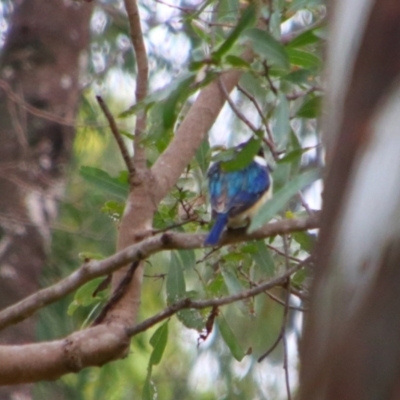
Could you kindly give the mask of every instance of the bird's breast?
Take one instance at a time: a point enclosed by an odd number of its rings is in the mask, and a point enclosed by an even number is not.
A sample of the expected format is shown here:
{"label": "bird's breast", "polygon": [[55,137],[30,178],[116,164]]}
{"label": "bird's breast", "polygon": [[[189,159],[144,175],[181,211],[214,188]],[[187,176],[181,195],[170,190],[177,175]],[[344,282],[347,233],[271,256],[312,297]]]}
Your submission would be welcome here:
{"label": "bird's breast", "polygon": [[270,187],[260,198],[257,202],[243,212],[228,219],[228,227],[234,229],[243,228],[247,226],[250,222],[252,218],[257,212],[262,205],[269,199],[272,197],[272,191]]}

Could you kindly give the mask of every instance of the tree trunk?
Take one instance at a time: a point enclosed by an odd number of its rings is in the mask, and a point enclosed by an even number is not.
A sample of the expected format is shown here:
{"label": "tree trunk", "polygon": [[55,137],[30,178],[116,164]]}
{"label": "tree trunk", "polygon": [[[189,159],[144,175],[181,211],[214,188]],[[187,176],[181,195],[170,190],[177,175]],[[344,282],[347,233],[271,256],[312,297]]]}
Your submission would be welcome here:
{"label": "tree trunk", "polygon": [[[0,308],[4,308],[38,289],[38,279],[45,261],[51,238],[51,223],[57,215],[58,202],[63,190],[65,178],[65,167],[70,157],[75,130],[74,122],[79,100],[79,75],[83,52],[88,47],[89,37],[89,21],[92,7],[88,3],[60,0],[26,0],[17,2],[0,62],[0,211]],[[29,318],[22,323],[4,330],[0,338],[0,343],[25,343],[34,340],[34,318]],[[30,398],[30,386],[19,386],[0,390],[0,399]]]}

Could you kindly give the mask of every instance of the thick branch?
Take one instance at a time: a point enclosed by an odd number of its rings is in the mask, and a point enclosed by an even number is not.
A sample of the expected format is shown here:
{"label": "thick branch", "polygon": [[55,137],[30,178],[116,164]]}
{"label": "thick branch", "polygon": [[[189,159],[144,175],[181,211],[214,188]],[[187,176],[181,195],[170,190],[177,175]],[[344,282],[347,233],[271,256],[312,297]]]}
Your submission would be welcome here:
{"label": "thick branch", "polygon": [[78,371],[89,366],[100,366],[115,359],[122,357],[130,341],[125,329],[118,325],[100,325],[83,331],[75,332],[66,338],[54,341],[23,345],[7,346],[0,346],[0,385],[6,385],[56,379],[65,374]]}
{"label": "thick branch", "polygon": [[[112,256],[102,261],[94,260],[84,264],[76,271],[59,282],[32,295],[0,312],[0,330],[4,328],[25,319],[39,309],[60,299],[94,278],[108,274],[129,263],[146,258],[153,254],[162,250],[183,249],[194,249],[203,247],[205,234],[185,234],[168,232],[148,238],[124,249]],[[236,231],[228,231],[221,240],[221,245],[225,245],[250,240],[257,240],[276,235],[298,231],[318,228],[318,217],[315,215],[304,219],[286,220],[270,223],[251,234],[247,235],[244,230]]]}

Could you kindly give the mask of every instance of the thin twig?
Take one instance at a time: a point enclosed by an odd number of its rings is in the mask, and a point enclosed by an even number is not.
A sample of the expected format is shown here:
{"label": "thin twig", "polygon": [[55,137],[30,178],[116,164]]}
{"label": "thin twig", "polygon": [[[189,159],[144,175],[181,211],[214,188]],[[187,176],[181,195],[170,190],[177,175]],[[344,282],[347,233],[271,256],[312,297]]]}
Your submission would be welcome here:
{"label": "thin twig", "polygon": [[278,96],[278,90],[273,83],[269,74],[269,67],[266,61],[263,62],[263,63],[265,74],[265,76],[270,86],[271,91],[277,96]]}
{"label": "thin twig", "polygon": [[[241,276],[243,276],[245,280],[249,283],[250,287],[256,287],[258,284],[253,281],[243,270],[242,266],[241,265],[237,267],[237,270]],[[285,306],[286,303],[272,293],[266,290],[265,292],[266,296],[270,298],[274,301],[283,306]],[[306,312],[309,311],[301,307],[298,307],[289,305],[289,309],[302,312]]]}
{"label": "thin twig", "polygon": [[286,281],[290,276],[297,271],[298,267],[297,265],[280,276],[259,285],[255,287],[233,295],[206,300],[193,300],[189,298],[185,298],[174,303],[162,311],[135,326],[128,329],[126,333],[130,336],[133,336],[148,329],[150,327],[170,317],[175,314],[180,310],[189,308],[196,309],[201,309],[226,305],[237,301],[246,299],[257,295],[271,288],[279,285]]}
{"label": "thin twig", "polygon": [[262,356],[258,358],[258,362],[261,362],[273,352],[278,345],[282,339],[283,333],[282,326],[278,335],[278,336],[274,342],[270,347]]}
{"label": "thin twig", "polygon": [[302,192],[299,191],[298,194],[297,194],[303,207],[306,211],[308,215],[312,215],[313,214],[313,210],[310,208],[303,195]]}
{"label": "thin twig", "polygon": [[[279,304],[285,306],[285,302],[280,299],[269,291],[265,291],[266,295]],[[289,309],[296,311],[305,312],[309,311],[305,308],[294,306],[289,305]]]}
{"label": "thin twig", "polygon": [[101,96],[97,95],[96,99],[104,114],[108,121],[111,130],[117,143],[121,153],[130,175],[134,175],[134,166],[131,158],[128,152],[128,150],[122,137],[119,131],[114,118],[109,109],[107,105]]}
{"label": "thin twig", "polygon": [[266,119],[262,110],[255,97],[240,85],[238,83],[237,87],[240,92],[241,92],[252,102],[256,109],[265,127],[267,134],[268,138],[264,137],[264,141],[268,147],[275,161],[277,161],[278,157],[278,156],[272,133],[269,126],[267,119]]}
{"label": "thin twig", "polygon": [[125,293],[129,285],[132,280],[134,272],[135,272],[139,265],[140,261],[138,260],[132,263],[126,274],[119,284],[117,288],[113,293],[111,297],[101,311],[92,324],[92,326],[98,325],[98,324],[102,323],[111,309],[116,306],[116,305]]}
{"label": "thin twig", "polygon": [[[290,283],[290,279],[287,279],[284,283],[286,290],[286,294],[285,298],[283,315],[281,327],[280,331],[277,338],[271,347],[260,357],[259,356],[258,362],[260,362],[266,358],[277,346],[280,342],[280,341],[285,339],[287,321],[289,308],[290,292],[289,288]],[[284,244],[285,254],[286,255],[285,260],[286,271],[290,271],[290,266],[288,250],[287,239],[286,235],[282,235]],[[300,269],[303,263],[300,263],[296,266]]]}
{"label": "thin twig", "polygon": [[257,129],[237,107],[231,98],[221,79],[218,79],[219,86],[232,110],[238,117],[241,120],[256,134],[261,130]]}
{"label": "thin twig", "polygon": [[[285,255],[284,251],[282,251],[275,247],[267,243],[266,242],[266,246],[270,249],[277,253],[278,254],[282,256],[286,256]],[[304,261],[300,259],[290,255],[288,256],[290,260],[300,263],[301,262],[303,262]]]}

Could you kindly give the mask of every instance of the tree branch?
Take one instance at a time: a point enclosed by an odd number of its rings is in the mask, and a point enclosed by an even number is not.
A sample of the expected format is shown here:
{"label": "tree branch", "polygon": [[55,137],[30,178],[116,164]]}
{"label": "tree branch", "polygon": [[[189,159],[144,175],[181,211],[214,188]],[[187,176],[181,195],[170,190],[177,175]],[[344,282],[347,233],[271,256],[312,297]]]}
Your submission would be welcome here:
{"label": "tree branch", "polygon": [[[136,103],[141,101],[147,96],[148,78],[148,71],[149,71],[147,55],[145,48],[138,7],[136,0],[124,0],[125,7],[127,12],[130,28],[130,34],[135,53],[137,66],[136,87],[135,93],[136,95]],[[142,168],[146,167],[146,159],[144,146],[141,143],[141,137],[146,128],[146,110],[141,110],[137,115],[134,142],[134,164]]]}
{"label": "tree branch", "polygon": [[123,357],[127,348],[129,348],[129,339],[124,328],[120,325],[100,325],[81,331],[76,332],[61,340],[22,345],[6,345],[0,346],[0,385],[6,385],[56,379],[65,374],[78,371],[89,366],[100,366],[115,359]]}
{"label": "tree branch", "polygon": [[[28,317],[41,308],[62,298],[94,278],[112,273],[123,265],[144,259],[155,253],[163,250],[182,249],[194,249],[203,247],[206,234],[187,234],[167,232],[146,239],[130,246],[104,260],[92,260],[84,264],[70,275],[59,282],[47,288],[41,290],[13,305],[8,307],[0,312],[0,329],[16,323]],[[227,231],[219,244],[226,245],[251,240],[257,240],[276,235],[318,228],[318,215],[314,215],[307,218],[295,220],[291,219],[270,223],[250,234],[246,234],[245,230]]]}
{"label": "tree branch", "polygon": [[132,160],[128,152],[127,148],[119,131],[114,118],[109,109],[107,105],[101,96],[96,96],[96,99],[103,112],[109,123],[110,128],[119,147],[122,156],[129,172],[130,176],[134,174],[134,168]]}
{"label": "tree branch", "polygon": [[185,298],[174,303],[159,313],[137,325],[128,329],[126,333],[130,336],[133,336],[148,329],[150,327],[166,319],[175,314],[180,310],[189,308],[196,309],[202,309],[216,306],[218,307],[255,296],[265,291],[274,287],[285,283],[291,275],[304,266],[300,264],[293,267],[280,276],[258,285],[250,289],[231,295],[223,297],[204,300],[193,300],[189,298]]}
{"label": "tree branch", "polygon": [[[182,123],[176,132],[169,146],[153,165],[152,170],[158,185],[155,195],[155,199],[157,203],[164,198],[179,178],[184,169],[193,157],[201,142],[205,139],[208,132],[211,128],[224,104],[226,99],[219,86],[218,78],[203,89],[191,107]],[[221,74],[220,79],[229,94],[235,86],[243,72],[236,70],[232,70]],[[252,58],[252,53],[250,50],[242,53],[242,58],[249,62]]]}

